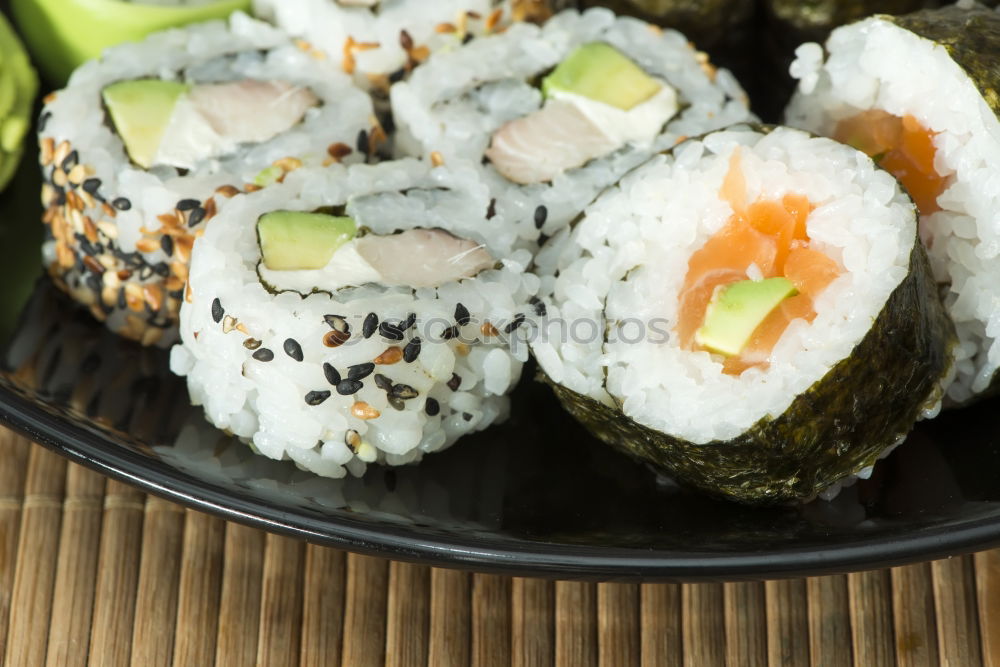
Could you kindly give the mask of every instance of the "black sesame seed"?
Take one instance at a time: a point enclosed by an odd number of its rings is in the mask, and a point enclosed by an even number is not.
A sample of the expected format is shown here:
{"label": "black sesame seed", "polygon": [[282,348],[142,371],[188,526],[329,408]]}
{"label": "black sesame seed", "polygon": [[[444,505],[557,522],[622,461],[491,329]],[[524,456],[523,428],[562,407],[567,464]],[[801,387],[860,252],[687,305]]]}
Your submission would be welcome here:
{"label": "black sesame seed", "polygon": [[427,415],[432,417],[438,415],[440,412],[440,405],[436,399],[432,398],[428,398],[425,405],[425,411]]}
{"label": "black sesame seed", "polygon": [[339,395],[348,396],[355,394],[363,388],[363,384],[361,381],[348,379],[339,383],[336,388]]}
{"label": "black sesame seed", "polygon": [[404,29],[400,31],[399,40],[400,45],[404,50],[409,51],[413,49],[414,43],[412,37],[407,30]]}
{"label": "black sesame seed", "polygon": [[119,309],[124,309],[127,307],[127,303],[124,288],[120,288],[117,300],[117,304]]}
{"label": "black sesame seed", "polygon": [[156,263],[152,268],[155,273],[162,277],[169,277],[170,269],[169,265],[165,262]]}
{"label": "black sesame seed", "polygon": [[392,387],[391,396],[403,400],[407,400],[415,398],[419,395],[419,392],[411,386],[403,384],[397,384]]}
{"label": "black sesame seed", "polygon": [[174,243],[172,237],[166,234],[161,237],[161,241],[160,243],[162,251],[168,256],[172,256],[174,249]]}
{"label": "black sesame seed", "polygon": [[217,323],[221,322],[224,316],[225,312],[223,307],[219,298],[215,298],[212,303],[211,308],[211,313],[214,321]]}
{"label": "black sesame seed", "polygon": [[540,205],[535,209],[534,216],[534,222],[537,229],[541,229],[546,222],[548,213],[547,209],[544,205]]}
{"label": "black sesame seed", "polygon": [[496,216],[496,199],[494,198],[490,200],[486,214],[486,219],[489,220]]}
{"label": "black sesame seed", "polygon": [[509,334],[516,330],[526,319],[524,313],[520,313],[516,315],[514,320],[507,325],[504,329],[504,333]]}
{"label": "black sesame seed", "polygon": [[93,292],[97,294],[101,293],[103,289],[103,281],[99,275],[91,273],[85,280],[87,287]]}
{"label": "black sesame seed", "polygon": [[92,195],[96,195],[101,186],[102,182],[99,178],[89,178],[84,180],[82,184],[82,189],[86,192]]}
{"label": "black sesame seed", "polygon": [[447,385],[452,391],[457,391],[461,385],[462,379],[458,374],[453,374]]}
{"label": "black sesame seed", "polygon": [[400,341],[405,337],[402,329],[398,325],[394,325],[387,322],[382,322],[379,326],[379,332],[381,336],[390,340]]}
{"label": "black sesame seed", "polygon": [[406,74],[405,68],[401,68],[391,73],[388,78],[391,85],[404,79]]}
{"label": "black sesame seed", "polygon": [[442,334],[443,340],[450,340],[457,337],[459,335],[459,331],[457,326],[453,326],[445,330]]}
{"label": "black sesame seed", "polygon": [[367,377],[373,373],[375,369],[375,363],[366,363],[350,366],[348,369],[348,378],[352,380],[361,380]]}
{"label": "black sesame seed", "polygon": [[547,314],[547,308],[545,304],[542,300],[537,297],[532,297],[529,302],[531,303],[537,316],[540,317],[545,317]]}
{"label": "black sesame seed", "polygon": [[343,316],[329,314],[324,316],[324,320],[328,326],[332,329],[345,334],[350,334],[350,327],[346,320]]}
{"label": "black sesame seed", "polygon": [[374,376],[374,380],[377,386],[384,391],[388,392],[392,390],[393,384],[392,380],[381,374],[377,374]]}
{"label": "black sesame seed", "polygon": [[473,417],[473,415],[469,413],[465,412],[462,413],[462,418],[467,422],[471,421]]}
{"label": "black sesame seed", "polygon": [[330,384],[335,386],[340,384],[342,380],[342,377],[335,367],[328,363],[323,363],[323,371],[327,380]]}
{"label": "black sesame seed", "polygon": [[197,207],[190,211],[187,223],[189,227],[193,227],[202,222],[206,215],[205,208]]}
{"label": "black sesame seed", "polygon": [[357,136],[356,144],[356,148],[359,152],[363,154],[367,154],[369,147],[368,138],[368,134],[366,130],[362,129]]}
{"label": "black sesame seed", "polygon": [[129,199],[122,197],[120,197],[113,200],[112,205],[117,209],[122,211],[126,211],[131,209],[132,205]]}
{"label": "black sesame seed", "polygon": [[38,133],[44,132],[46,126],[52,115],[52,113],[48,111],[44,111],[39,117],[38,126]]}
{"label": "black sesame seed", "polygon": [[256,360],[262,362],[271,362],[274,358],[274,354],[271,349],[265,348],[260,348],[253,353],[252,357]]}
{"label": "black sesame seed", "polygon": [[475,35],[470,32],[463,37],[462,42],[463,45],[467,44],[473,40],[475,36]]}
{"label": "black sesame seed", "polygon": [[421,349],[421,338],[414,338],[404,347],[403,354],[403,358],[405,362],[410,363],[414,362],[419,356]]}
{"label": "black sesame seed", "polygon": [[373,312],[367,315],[363,323],[363,327],[362,332],[365,339],[371,338],[379,324],[379,317]]}
{"label": "black sesame seed", "polygon": [[304,358],[303,352],[300,344],[295,339],[289,338],[283,342],[283,349],[288,356],[298,362],[302,362]]}
{"label": "black sesame seed", "polygon": [[306,404],[312,406],[317,406],[321,404],[331,396],[331,392],[327,390],[323,390],[321,391],[311,391],[305,395],[305,400]]}
{"label": "black sesame seed", "polygon": [[78,163],[79,159],[79,154],[77,150],[73,150],[66,156],[61,164],[62,169],[66,172],[71,171],[74,166]]}
{"label": "black sesame seed", "polygon": [[460,327],[469,324],[471,318],[470,313],[466,307],[461,303],[457,303],[455,311],[455,320]]}
{"label": "black sesame seed", "polygon": [[178,201],[176,205],[176,210],[183,212],[191,210],[199,206],[200,205],[200,201],[196,199],[183,199]]}
{"label": "black sesame seed", "polygon": [[404,331],[406,331],[413,327],[416,322],[416,313],[410,313],[402,324],[401,329]]}

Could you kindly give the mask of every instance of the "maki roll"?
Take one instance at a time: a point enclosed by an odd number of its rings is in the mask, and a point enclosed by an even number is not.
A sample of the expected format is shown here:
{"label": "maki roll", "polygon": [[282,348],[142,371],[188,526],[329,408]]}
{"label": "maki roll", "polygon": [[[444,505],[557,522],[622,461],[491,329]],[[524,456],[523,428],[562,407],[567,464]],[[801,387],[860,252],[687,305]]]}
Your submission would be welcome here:
{"label": "maki roll", "polygon": [[233,195],[269,185],[300,166],[338,160],[364,160],[381,128],[374,129],[371,99],[347,78],[290,43],[286,36],[264,23],[236,13],[229,23],[218,21],[156,34],[142,43],[117,46],[77,71],[67,88],[48,96],[39,123],[40,159],[43,176],[42,199],[47,236],[43,249],[44,261],[54,281],[118,334],[149,344],[168,344],[176,339],[176,319],[193,240]]}
{"label": "maki roll", "polygon": [[794,129],[731,129],[689,141],[641,166],[593,203],[579,222],[548,242],[539,258],[549,319],[532,345],[541,369],[566,408],[601,439],[705,491],[751,504],[808,498],[851,475],[865,474],[882,453],[902,440],[917,418],[935,414],[950,364],[954,333],[939,301],[917,233],[914,207],[890,175],[857,150]]}
{"label": "maki roll", "polygon": [[609,10],[593,9],[585,12],[563,11],[540,26],[518,23],[502,34],[476,39],[460,48],[435,54],[406,80],[392,86],[391,97],[400,149],[447,163],[458,162],[475,165],[496,195],[495,214],[506,224],[515,225],[526,244],[567,224],[602,190],[661,147],[671,147],[677,140],[751,118],[745,95],[729,71],[714,69],[704,56],[693,49],[683,35],[629,18],[617,18]]}
{"label": "maki roll", "polygon": [[843,141],[862,150],[895,175],[916,202],[920,215],[921,235],[927,247],[933,269],[959,336],[956,382],[947,390],[950,401],[963,403],[995,387],[1000,360],[1000,260],[1000,187],[996,178],[1000,170],[1000,104],[996,91],[1000,81],[995,58],[1000,44],[1000,14],[978,6],[952,6],[938,10],[917,12],[903,17],[878,16],[835,30],[823,49],[817,44],[802,45],[792,69],[799,87],[785,114],[790,124]]}
{"label": "maki roll", "polygon": [[367,463],[407,464],[507,416],[507,393],[517,381],[528,351],[517,343],[540,280],[524,270],[531,260],[528,250],[514,250],[485,223],[487,193],[473,174],[433,167],[414,159],[295,172],[284,183],[232,201],[195,245],[187,298],[181,312],[181,344],[172,350],[171,369],[186,377],[192,402],[203,406],[209,421],[248,442],[257,452],[275,459],[290,459],[303,468],[331,478],[363,473]]}

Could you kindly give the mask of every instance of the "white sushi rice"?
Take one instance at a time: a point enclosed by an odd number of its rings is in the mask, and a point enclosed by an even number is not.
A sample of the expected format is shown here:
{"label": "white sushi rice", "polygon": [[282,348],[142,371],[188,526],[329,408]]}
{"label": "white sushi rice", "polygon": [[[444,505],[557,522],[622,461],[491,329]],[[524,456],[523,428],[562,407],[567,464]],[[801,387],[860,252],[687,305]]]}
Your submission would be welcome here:
{"label": "white sushi rice", "polygon": [[[506,240],[482,222],[489,196],[465,174],[410,159],[374,165],[334,166],[324,170],[304,169],[295,172],[283,183],[253,194],[235,198],[196,244],[191,268],[190,299],[181,310],[181,344],[172,350],[171,369],[187,378],[191,401],[202,406],[209,421],[251,443],[258,452],[275,459],[290,459],[303,468],[328,477],[363,473],[367,463],[407,464],[507,417],[509,392],[517,381],[527,354],[527,345],[507,343],[521,334],[488,336],[482,332],[488,321],[500,330],[529,312],[540,280],[524,270],[532,258],[526,250],[512,251]],[[415,227],[435,227],[481,242],[502,263],[471,278],[419,289],[367,286],[303,297],[296,292],[269,293],[259,281],[256,268],[260,257],[255,229],[258,217],[272,210],[310,210],[346,204],[346,213],[372,232],[382,234]],[[355,394],[340,395],[327,376],[323,364],[330,364],[346,379],[349,367],[375,361],[391,346],[405,347],[414,335],[423,341],[416,359],[378,365]],[[373,312],[381,322],[406,320],[413,313],[417,320],[404,341],[386,339],[377,331],[366,339],[362,322]],[[332,330],[324,317],[335,313],[350,324],[350,339],[338,347],[329,347],[323,339]],[[378,375],[416,390],[416,395],[393,407]],[[460,336],[443,341],[444,330],[456,325],[458,303],[468,309],[470,321],[459,327]],[[304,361],[296,361],[285,349],[288,339],[298,342]],[[318,404],[310,405],[305,397],[314,391],[332,393]],[[273,352],[273,360],[267,362],[252,355],[263,348]],[[359,417],[359,402],[366,404],[376,418]]]}
{"label": "white sushi rice", "polygon": [[[639,423],[697,445],[736,437],[765,417],[780,417],[796,397],[822,378],[862,340],[893,291],[907,275],[916,232],[914,208],[892,177],[856,150],[791,129],[780,128],[766,135],[748,130],[721,131],[682,145],[672,154],[653,158],[590,206],[582,220],[547,246],[537,261],[546,275],[542,294],[550,294],[549,329],[532,346],[542,368],[555,382],[616,407]],[[794,320],[774,347],[771,364],[736,376],[724,374],[720,357],[681,348],[674,332],[678,321],[679,292],[684,282],[690,256],[727,222],[733,210],[719,195],[733,152],[738,150],[747,188],[747,201],[778,199],[789,193],[805,195],[814,207],[806,222],[812,247],[825,253],[842,267],[843,273],[817,298],[815,321]],[[569,323],[571,335],[561,338],[562,323]],[[583,335],[583,322],[599,335]]]}
{"label": "white sushi rice", "polygon": [[[123,44],[107,50],[101,59],[89,62],[75,72],[66,88],[54,94],[44,108],[40,138],[46,183],[42,203],[55,209],[67,226],[64,248],[58,248],[58,237],[43,245],[44,262],[75,298],[92,307],[111,329],[147,343],[169,344],[175,340],[176,297],[167,295],[164,267],[183,284],[187,259],[184,241],[176,236],[170,246],[161,246],[164,216],[180,216],[184,228],[191,214],[178,211],[180,201],[193,201],[204,215],[207,207],[221,210],[228,201],[227,196],[213,196],[218,187],[240,189],[276,161],[291,157],[307,164],[319,164],[328,158],[327,147],[338,142],[354,147],[360,131],[372,128],[373,110],[370,98],[343,73],[297,48],[283,32],[238,12],[227,21],[214,21],[154,34],[142,42]],[[144,78],[211,83],[245,80],[280,81],[309,89],[321,102],[306,112],[301,122],[268,141],[243,145],[229,154],[203,160],[186,172],[162,164],[146,170],[130,161],[124,144],[107,117],[102,100],[102,89],[115,82]],[[95,286],[92,272],[79,263],[85,254],[106,269]],[[113,295],[125,288],[124,281],[131,285],[129,299],[135,308],[117,304]],[[149,287],[162,297],[146,300],[149,310],[135,303]],[[46,144],[54,148],[55,160],[46,164]],[[71,189],[78,195],[67,203],[62,191]],[[83,247],[76,239],[88,233],[91,245]],[[73,165],[61,165],[69,154],[77,156]],[[138,259],[131,264],[121,261],[122,253]],[[97,226],[97,232],[87,232],[86,220]],[[356,151],[346,161],[363,159]],[[118,278],[120,271],[128,271],[129,278]],[[150,316],[159,324],[146,326]]]}
{"label": "white sushi rice", "polygon": [[[527,243],[535,242],[540,233],[551,235],[575,217],[595,196],[657,150],[670,147],[680,139],[752,119],[745,94],[729,71],[713,69],[679,32],[661,29],[631,18],[617,18],[610,10],[592,9],[584,12],[564,11],[542,25],[516,24],[502,34],[475,39],[461,48],[436,53],[407,80],[393,85],[391,95],[399,147],[413,155],[440,154],[448,164],[457,161],[478,166],[497,197],[496,212],[504,223],[514,225]],[[550,183],[521,186],[506,179],[491,165],[481,165],[493,133],[507,122],[540,109],[543,99],[533,80],[555,66],[577,46],[596,41],[605,41],[638,63],[645,71],[675,88],[682,108],[652,144],[627,144],[624,148],[559,175]],[[540,206],[545,209],[540,230],[535,216]]]}
{"label": "white sushi rice", "polygon": [[831,134],[839,121],[869,109],[879,109],[898,116],[911,115],[935,135],[935,169],[948,179],[949,185],[937,201],[942,210],[921,219],[921,231],[937,279],[943,286],[945,304],[956,326],[959,338],[955,381],[948,390],[948,398],[962,403],[988,388],[1000,365],[1000,180],[1000,122],[986,103],[974,83],[942,47],[877,16],[833,31],[825,50],[817,44],[806,44],[798,48],[790,73],[799,80],[798,89],[786,112],[788,123],[817,133]]}

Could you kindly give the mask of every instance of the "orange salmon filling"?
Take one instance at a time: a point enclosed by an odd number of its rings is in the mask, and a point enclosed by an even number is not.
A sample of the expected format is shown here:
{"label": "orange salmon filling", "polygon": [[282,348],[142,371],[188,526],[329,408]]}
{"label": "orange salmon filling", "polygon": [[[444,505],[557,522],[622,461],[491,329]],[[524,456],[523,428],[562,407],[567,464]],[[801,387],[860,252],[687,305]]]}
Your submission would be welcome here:
{"label": "orange salmon filling", "polygon": [[747,279],[747,270],[755,263],[763,278],[784,277],[794,284],[799,294],[787,298],[763,320],[739,355],[726,358],[723,371],[734,376],[751,367],[767,365],[773,348],[791,321],[800,318],[810,322],[816,317],[812,301],[842,272],[836,262],[823,253],[810,247],[805,221],[813,207],[804,195],[789,194],[778,200],[759,200],[748,204],[739,153],[734,151],[719,196],[729,203],[734,211],[727,224],[691,256],[685,281],[681,291],[677,331],[683,349],[698,349],[694,335],[704,322],[707,309],[716,288]]}
{"label": "orange salmon filling", "polygon": [[864,152],[899,180],[913,199],[921,215],[927,215],[940,210],[936,200],[946,187],[946,179],[938,174],[934,167],[935,149],[933,143],[935,134],[925,128],[910,114],[901,118],[881,110],[871,109],[839,122],[834,133],[834,138]]}

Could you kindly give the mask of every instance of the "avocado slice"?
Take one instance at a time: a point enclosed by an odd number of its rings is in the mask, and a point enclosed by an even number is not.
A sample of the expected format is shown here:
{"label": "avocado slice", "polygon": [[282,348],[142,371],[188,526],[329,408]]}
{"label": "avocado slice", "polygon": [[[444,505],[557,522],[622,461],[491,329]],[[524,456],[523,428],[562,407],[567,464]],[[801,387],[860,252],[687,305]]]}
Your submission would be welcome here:
{"label": "avocado slice", "polygon": [[274,211],[261,216],[257,223],[258,238],[264,265],[268,270],[311,270],[325,267],[336,250],[354,238],[357,232],[357,225],[353,219],[324,214],[289,211]]}
{"label": "avocado slice", "polygon": [[578,47],[547,76],[542,80],[542,92],[547,97],[552,97],[554,92],[559,91],[577,94],[627,111],[657,94],[663,87],[634,62],[612,46],[602,42],[593,42]]}
{"label": "avocado slice", "polygon": [[105,87],[102,94],[104,102],[132,160],[140,166],[147,169],[152,166],[163,136],[173,114],[176,104],[189,91],[189,86],[184,83],[154,79],[140,79],[118,82]]}
{"label": "avocado slice", "polygon": [[708,350],[730,356],[738,355],[750,339],[754,331],[764,320],[785,298],[798,294],[794,284],[783,276],[758,281],[746,280],[717,287],[707,308],[704,324],[696,333],[695,339],[697,343]]}

